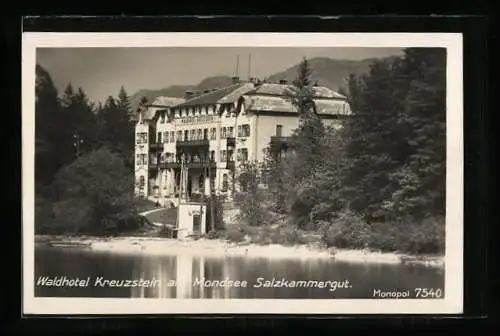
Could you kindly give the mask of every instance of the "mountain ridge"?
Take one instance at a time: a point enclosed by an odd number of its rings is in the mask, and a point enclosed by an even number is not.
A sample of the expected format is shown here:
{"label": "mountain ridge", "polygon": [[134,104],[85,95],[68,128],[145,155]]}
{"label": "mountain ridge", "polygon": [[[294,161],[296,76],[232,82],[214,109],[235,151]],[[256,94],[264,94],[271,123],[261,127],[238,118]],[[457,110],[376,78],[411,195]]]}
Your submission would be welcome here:
{"label": "mountain ridge", "polygon": [[[340,87],[346,88],[346,78],[353,73],[358,75],[369,71],[370,63],[383,58],[370,58],[359,60],[345,60],[333,59],[325,57],[316,57],[307,60],[312,71],[311,76],[311,80],[319,85],[327,87],[333,90],[339,90]],[[139,105],[139,101],[143,96],[147,98],[149,103],[152,103],[155,98],[159,96],[183,97],[186,90],[198,91],[202,91],[206,89],[221,88],[229,85],[233,82],[230,76],[212,76],[204,79],[195,85],[172,85],[168,87],[160,89],[142,89],[133,94],[130,99],[132,111],[136,111]],[[270,75],[269,77],[261,78],[273,82],[277,82],[280,80],[286,80],[290,83],[296,78],[299,65],[299,63],[284,70]],[[396,57],[391,55],[389,58]]]}

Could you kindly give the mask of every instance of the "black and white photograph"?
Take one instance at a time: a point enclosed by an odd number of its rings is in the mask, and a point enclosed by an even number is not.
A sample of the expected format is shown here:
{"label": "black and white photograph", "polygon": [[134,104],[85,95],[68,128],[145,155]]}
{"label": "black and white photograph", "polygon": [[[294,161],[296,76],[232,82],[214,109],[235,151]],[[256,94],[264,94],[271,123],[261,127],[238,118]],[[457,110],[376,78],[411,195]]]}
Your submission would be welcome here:
{"label": "black and white photograph", "polygon": [[347,314],[462,313],[463,239],[462,47],[460,34],[386,33],[347,34],[197,33],[23,33],[23,303],[25,314],[107,314],[244,313]]}

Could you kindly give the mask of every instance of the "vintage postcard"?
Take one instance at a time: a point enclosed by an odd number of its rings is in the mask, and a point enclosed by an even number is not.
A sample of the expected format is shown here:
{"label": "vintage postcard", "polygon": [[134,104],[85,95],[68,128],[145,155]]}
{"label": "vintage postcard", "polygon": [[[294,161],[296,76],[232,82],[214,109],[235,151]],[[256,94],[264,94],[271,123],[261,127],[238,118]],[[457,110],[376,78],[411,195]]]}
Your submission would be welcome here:
{"label": "vintage postcard", "polygon": [[462,38],[460,34],[436,33],[277,34],[273,33],[23,33],[22,66],[23,314],[371,314],[462,314],[463,307],[463,153]]}

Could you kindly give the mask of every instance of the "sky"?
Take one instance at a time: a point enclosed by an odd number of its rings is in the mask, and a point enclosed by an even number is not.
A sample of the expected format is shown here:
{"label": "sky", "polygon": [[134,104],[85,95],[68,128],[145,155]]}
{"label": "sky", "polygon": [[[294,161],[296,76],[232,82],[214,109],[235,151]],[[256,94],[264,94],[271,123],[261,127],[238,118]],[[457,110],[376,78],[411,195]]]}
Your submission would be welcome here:
{"label": "sky", "polygon": [[234,76],[238,55],[239,57],[238,75],[242,78],[248,78],[249,54],[251,54],[251,77],[262,78],[284,70],[299,63],[303,58],[326,57],[334,59],[355,60],[376,57],[383,57],[400,54],[403,49],[395,48],[291,48],[287,47],[277,48],[264,47],[254,48],[231,48],[213,47],[209,48],[178,47],[174,48],[37,48],[37,63],[48,71],[61,94],[70,81],[74,88],[80,87],[86,92],[90,99],[96,102],[103,101],[110,95],[117,96],[121,86],[131,95],[141,89],[161,89],[173,85],[195,85],[205,78],[212,76]]}

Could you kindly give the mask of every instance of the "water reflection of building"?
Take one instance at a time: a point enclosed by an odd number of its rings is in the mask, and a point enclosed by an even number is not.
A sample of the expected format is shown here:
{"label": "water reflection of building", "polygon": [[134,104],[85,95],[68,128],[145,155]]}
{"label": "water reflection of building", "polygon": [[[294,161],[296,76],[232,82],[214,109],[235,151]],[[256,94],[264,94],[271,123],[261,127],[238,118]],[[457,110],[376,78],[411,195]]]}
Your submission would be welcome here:
{"label": "water reflection of building", "polygon": [[146,287],[139,286],[131,288],[131,297],[142,298],[170,298],[175,297],[175,286],[167,286],[171,280],[175,280],[175,257],[154,258],[146,257],[138,260],[134,265],[131,280],[141,280],[139,279],[149,280],[154,279],[159,280],[160,286]]}
{"label": "water reflection of building", "polygon": [[[135,280],[146,279],[144,280],[156,279],[160,281],[160,285],[152,287],[131,287],[131,297],[142,298],[176,298],[180,299],[197,298],[235,298],[241,296],[241,291],[245,288],[237,288],[230,286],[212,286],[204,287],[203,282],[207,280],[211,281],[228,279],[236,281],[247,280],[250,287],[251,283],[248,279],[239,278],[238,264],[227,258],[213,259],[207,259],[203,256],[195,256],[191,254],[181,254],[174,256],[157,258],[147,257],[139,259],[134,266],[133,270],[132,279]],[[174,282],[176,286],[168,286]],[[198,279],[199,283],[195,283]]]}

